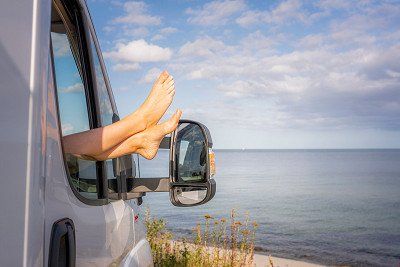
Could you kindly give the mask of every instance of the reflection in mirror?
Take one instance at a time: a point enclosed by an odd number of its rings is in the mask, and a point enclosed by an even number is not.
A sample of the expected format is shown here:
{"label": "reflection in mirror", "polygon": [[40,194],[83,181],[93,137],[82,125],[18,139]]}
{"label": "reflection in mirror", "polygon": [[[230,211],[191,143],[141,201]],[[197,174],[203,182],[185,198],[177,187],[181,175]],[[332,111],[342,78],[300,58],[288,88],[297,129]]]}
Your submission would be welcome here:
{"label": "reflection in mirror", "polygon": [[207,188],[203,188],[183,187],[179,187],[174,189],[176,195],[178,200],[181,204],[188,205],[193,205],[201,202],[206,198],[207,194]]}
{"label": "reflection in mirror", "polygon": [[179,125],[177,134],[176,145],[175,159],[178,163],[177,172],[177,177],[179,182],[195,182],[206,181],[207,169],[207,153],[206,140],[204,135],[200,127],[196,124],[187,123],[183,123]]}

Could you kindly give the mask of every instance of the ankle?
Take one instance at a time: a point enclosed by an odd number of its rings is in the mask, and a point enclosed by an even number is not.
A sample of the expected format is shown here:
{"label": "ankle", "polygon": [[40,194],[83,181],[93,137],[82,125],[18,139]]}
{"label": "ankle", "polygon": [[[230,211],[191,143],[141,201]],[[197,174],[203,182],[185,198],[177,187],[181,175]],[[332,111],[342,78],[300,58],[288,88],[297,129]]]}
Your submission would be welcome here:
{"label": "ankle", "polygon": [[128,122],[129,131],[129,135],[133,135],[140,132],[144,131],[147,127],[147,122],[146,118],[143,113],[139,110],[137,110],[126,117]]}
{"label": "ankle", "polygon": [[146,135],[146,131],[135,134],[131,139],[131,144],[129,144],[133,147],[136,147],[136,151],[147,148],[145,146],[147,138]]}

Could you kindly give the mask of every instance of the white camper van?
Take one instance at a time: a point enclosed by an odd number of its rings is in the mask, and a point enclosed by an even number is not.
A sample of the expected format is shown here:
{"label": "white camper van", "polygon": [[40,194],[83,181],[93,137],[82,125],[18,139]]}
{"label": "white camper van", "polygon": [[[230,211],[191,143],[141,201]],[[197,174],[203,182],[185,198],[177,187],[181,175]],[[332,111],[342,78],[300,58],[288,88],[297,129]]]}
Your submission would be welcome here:
{"label": "white camper van", "polygon": [[148,178],[137,177],[134,158],[130,155],[102,162],[88,161],[63,153],[62,136],[110,124],[119,118],[94,29],[84,0],[5,0],[0,3],[0,203],[0,266],[153,266],[152,258],[140,212],[140,206],[146,194],[163,191],[169,192],[172,205],[186,207],[206,203],[215,195],[215,183],[213,179],[214,163],[210,133],[204,125],[191,121],[181,121],[177,130],[163,140],[162,147],[170,150],[170,171],[164,177]]}

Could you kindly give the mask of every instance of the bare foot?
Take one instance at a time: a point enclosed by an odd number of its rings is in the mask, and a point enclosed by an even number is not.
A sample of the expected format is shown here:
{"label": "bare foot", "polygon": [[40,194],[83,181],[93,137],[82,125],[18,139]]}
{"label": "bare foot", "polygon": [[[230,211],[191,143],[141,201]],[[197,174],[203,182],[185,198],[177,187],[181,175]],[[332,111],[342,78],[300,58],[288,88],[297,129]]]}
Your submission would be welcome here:
{"label": "bare foot", "polygon": [[151,91],[145,101],[139,109],[139,112],[143,117],[146,122],[146,129],[157,124],[168,108],[172,102],[175,92],[174,79],[167,71],[163,71],[158,78],[154,83]]}
{"label": "bare foot", "polygon": [[182,112],[178,109],[173,116],[167,121],[161,124],[153,126],[140,133],[142,140],[141,147],[137,151],[140,155],[147,159],[153,159],[157,153],[160,143],[164,136],[172,132],[177,128],[179,120],[181,116]]}

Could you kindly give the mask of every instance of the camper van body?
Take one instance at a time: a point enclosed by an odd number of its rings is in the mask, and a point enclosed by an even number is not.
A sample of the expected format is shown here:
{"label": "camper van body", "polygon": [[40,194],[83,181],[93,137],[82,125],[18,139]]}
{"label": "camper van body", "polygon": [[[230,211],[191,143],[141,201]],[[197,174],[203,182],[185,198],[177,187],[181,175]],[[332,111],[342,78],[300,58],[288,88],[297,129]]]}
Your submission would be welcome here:
{"label": "camper van body", "polygon": [[[50,29],[53,0],[25,0],[11,1],[7,0],[0,3],[0,157],[0,203],[0,266],[54,266],[54,260],[73,255],[72,259],[64,259],[68,266],[76,262],[76,266],[153,266],[152,257],[143,222],[143,214],[140,210],[141,193],[134,192],[129,198],[126,193],[118,192],[117,198],[94,201],[86,201],[74,191],[68,178],[61,140],[61,131],[55,86],[54,60],[52,54]],[[84,0],[76,0],[82,17],[86,22],[82,27],[93,36],[93,46],[98,54],[112,108],[117,115],[115,104],[94,30],[86,4]],[[60,235],[64,230],[66,235]]]}
{"label": "camper van body", "polygon": [[[0,134],[1,203],[0,244],[0,266],[41,266],[49,264],[50,242],[53,224],[60,219],[69,218],[74,222],[76,245],[76,266],[105,266],[110,264],[132,266],[148,266],[153,264],[149,245],[145,238],[145,230],[141,220],[139,210],[135,199],[114,201],[101,205],[91,205],[83,202],[75,196],[67,179],[62,150],[54,86],[53,71],[50,47],[50,23],[52,0],[20,0],[18,1],[2,1],[0,5],[0,88],[1,127]],[[85,2],[80,0],[82,15],[87,18],[89,30],[94,33],[89,14]],[[111,102],[115,105],[110,91]]]}

